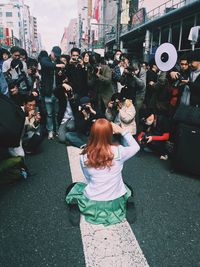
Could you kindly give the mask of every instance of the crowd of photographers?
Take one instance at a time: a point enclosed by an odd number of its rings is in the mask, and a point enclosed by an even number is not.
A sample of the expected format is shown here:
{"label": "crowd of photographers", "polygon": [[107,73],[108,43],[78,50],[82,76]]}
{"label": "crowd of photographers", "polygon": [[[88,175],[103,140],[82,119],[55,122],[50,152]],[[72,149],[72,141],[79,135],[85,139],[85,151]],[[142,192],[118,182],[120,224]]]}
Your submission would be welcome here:
{"label": "crowd of photographers", "polygon": [[[25,116],[25,121],[19,147],[0,148],[5,153],[1,153],[0,161],[4,160],[8,154],[14,157],[25,157],[25,154],[35,154],[45,136],[50,140],[56,138],[62,143],[82,148],[87,141],[92,123],[99,118],[105,118],[118,124],[136,137],[144,151],[155,151],[161,159],[167,160],[169,152],[165,143],[174,142],[173,135],[174,126],[172,118],[180,104],[187,105],[200,106],[200,51],[194,51],[189,55],[182,55],[174,68],[167,72],[160,71],[153,58],[149,63],[130,59],[128,55],[117,50],[114,55],[106,54],[104,59],[98,54],[88,51],[82,52],[77,48],[72,48],[70,55],[62,55],[59,46],[53,46],[50,56],[46,51],[41,51],[37,60],[29,57],[24,49],[14,46],[9,52],[4,49],[0,49],[0,92],[23,109]],[[120,137],[116,136],[114,142],[121,142]]]}

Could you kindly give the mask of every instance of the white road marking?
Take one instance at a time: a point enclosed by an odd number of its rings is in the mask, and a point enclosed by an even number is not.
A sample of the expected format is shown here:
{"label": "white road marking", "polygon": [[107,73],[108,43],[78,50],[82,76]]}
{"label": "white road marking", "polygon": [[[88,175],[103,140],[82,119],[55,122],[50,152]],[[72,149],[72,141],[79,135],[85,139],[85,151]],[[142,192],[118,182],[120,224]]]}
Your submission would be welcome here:
{"label": "white road marking", "polygon": [[[91,224],[86,222],[83,216],[81,218],[80,226],[85,257],[86,267],[149,267],[146,259],[144,256],[142,251],[130,226],[126,220],[121,223],[109,226],[97,225]],[[72,178],[73,182],[86,182],[80,166],[79,159],[80,149],[72,147],[67,147],[68,155]]]}

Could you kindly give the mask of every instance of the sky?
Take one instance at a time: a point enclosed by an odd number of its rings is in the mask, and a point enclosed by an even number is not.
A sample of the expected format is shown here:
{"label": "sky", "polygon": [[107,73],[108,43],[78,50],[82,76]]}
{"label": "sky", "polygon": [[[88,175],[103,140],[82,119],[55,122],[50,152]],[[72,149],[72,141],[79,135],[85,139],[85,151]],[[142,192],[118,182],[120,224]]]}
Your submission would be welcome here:
{"label": "sky", "polygon": [[[38,27],[38,32],[41,33],[42,39],[42,43],[45,48],[49,53],[54,45],[59,45],[64,31],[64,27],[68,26],[69,21],[73,18],[78,17],[77,12],[77,0],[25,0],[25,3],[30,6],[30,11],[33,16],[37,17]],[[146,7],[148,11],[163,3],[168,0],[143,0],[142,3],[142,7]]]}
{"label": "sky", "polygon": [[64,32],[64,27],[66,27],[71,19],[77,17],[77,0],[25,0],[25,3],[30,6],[30,11],[33,16],[37,17],[38,28],[38,32],[41,33],[42,43],[45,49],[50,52],[53,46],[60,44],[61,39]]}

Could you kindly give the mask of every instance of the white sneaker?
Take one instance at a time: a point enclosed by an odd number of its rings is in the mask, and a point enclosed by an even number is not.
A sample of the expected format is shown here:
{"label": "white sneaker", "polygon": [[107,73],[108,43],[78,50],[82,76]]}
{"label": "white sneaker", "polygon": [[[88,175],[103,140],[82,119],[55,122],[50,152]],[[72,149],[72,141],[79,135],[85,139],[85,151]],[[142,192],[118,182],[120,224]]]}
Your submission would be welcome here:
{"label": "white sneaker", "polygon": [[54,137],[53,132],[49,132],[48,135],[48,140],[50,140],[54,139]]}
{"label": "white sneaker", "polygon": [[167,160],[168,159],[168,155],[161,155],[160,158],[162,160]]}

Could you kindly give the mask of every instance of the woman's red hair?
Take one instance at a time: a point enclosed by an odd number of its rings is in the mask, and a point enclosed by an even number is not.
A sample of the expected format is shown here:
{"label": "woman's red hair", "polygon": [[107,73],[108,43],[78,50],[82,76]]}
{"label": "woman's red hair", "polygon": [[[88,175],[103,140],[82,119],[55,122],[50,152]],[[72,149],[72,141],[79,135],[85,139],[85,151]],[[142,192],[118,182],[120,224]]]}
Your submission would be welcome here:
{"label": "woman's red hair", "polygon": [[95,121],[95,122],[92,126],[88,143],[84,149],[81,154],[87,154],[87,160],[85,163],[88,167],[101,168],[109,167],[112,165],[112,161],[114,156],[111,149],[113,132],[112,126],[110,122],[105,119],[99,119]]}

